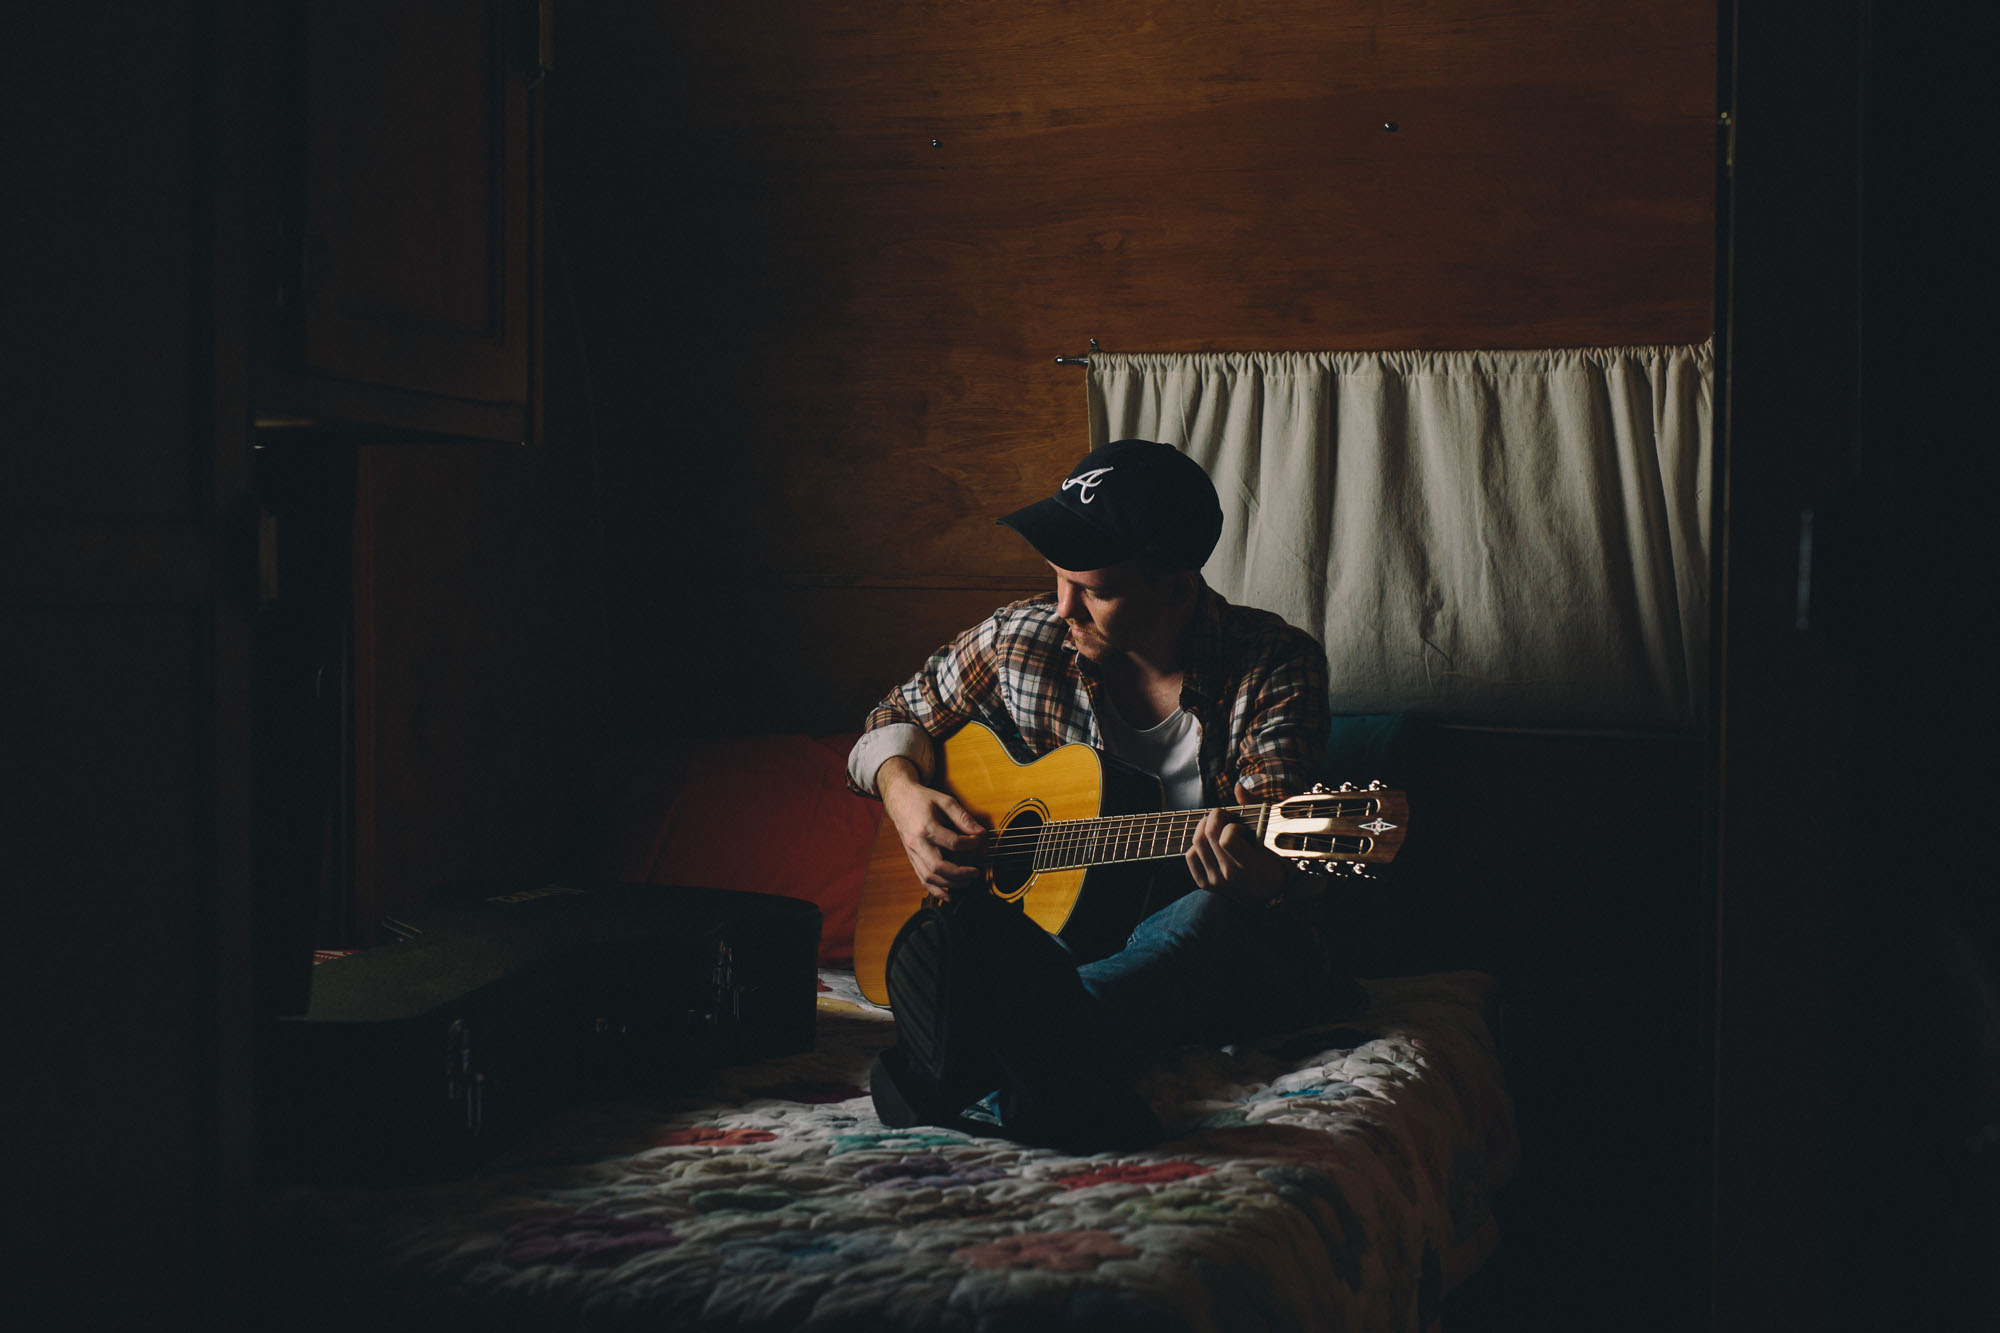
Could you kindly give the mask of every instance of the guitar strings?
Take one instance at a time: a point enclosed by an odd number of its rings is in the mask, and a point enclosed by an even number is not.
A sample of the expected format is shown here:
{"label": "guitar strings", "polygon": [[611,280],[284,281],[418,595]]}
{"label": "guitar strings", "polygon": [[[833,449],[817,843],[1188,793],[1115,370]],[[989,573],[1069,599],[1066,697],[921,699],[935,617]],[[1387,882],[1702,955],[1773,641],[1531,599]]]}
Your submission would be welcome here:
{"label": "guitar strings", "polygon": [[[1040,844],[1054,837],[1081,840],[1128,837],[1132,831],[1142,828],[1149,834],[1183,832],[1189,834],[1211,812],[1207,810],[1186,810],[1027,823],[1017,823],[1001,830],[995,840],[994,848]],[[1263,817],[1273,806],[1255,804],[1220,808],[1224,814],[1242,818],[1261,827]],[[1363,809],[1325,817],[1343,819],[1376,812],[1372,802]]]}
{"label": "guitar strings", "polygon": [[[1018,825],[1001,830],[988,849],[988,861],[1034,858],[1046,851],[1057,856],[1065,852],[1089,852],[1094,861],[1162,859],[1183,854],[1190,844],[1194,831],[1210,811],[1195,810],[1148,813]],[[1263,817],[1270,807],[1264,805],[1222,806],[1223,814],[1251,820],[1261,831]],[[1153,843],[1164,836],[1178,844],[1154,850]],[[1105,851],[1116,848],[1112,855],[1104,856]],[[1060,862],[1047,868],[1059,868]]]}
{"label": "guitar strings", "polygon": [[[1016,825],[1001,829],[987,850],[986,863],[1047,859],[1037,870],[1170,858],[1186,853],[1195,830],[1210,810],[1187,810],[1105,816]],[[1273,805],[1253,804],[1221,807],[1222,813],[1244,820],[1261,836]],[[1380,807],[1366,801],[1360,811],[1342,814],[1370,813]]]}

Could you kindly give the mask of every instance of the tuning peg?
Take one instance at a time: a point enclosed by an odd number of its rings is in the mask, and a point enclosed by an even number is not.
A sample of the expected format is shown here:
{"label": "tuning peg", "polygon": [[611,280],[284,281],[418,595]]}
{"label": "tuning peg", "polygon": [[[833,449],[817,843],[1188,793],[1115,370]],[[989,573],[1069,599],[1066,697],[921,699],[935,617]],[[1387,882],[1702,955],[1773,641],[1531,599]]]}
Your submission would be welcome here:
{"label": "tuning peg", "polygon": [[1368,867],[1359,863],[1353,863],[1350,867],[1352,874],[1358,878],[1371,878],[1373,877]]}
{"label": "tuning peg", "polygon": [[1348,782],[1342,782],[1337,790],[1344,792],[1351,792],[1356,790],[1355,784]]}
{"label": "tuning peg", "polygon": [[1314,783],[1308,790],[1308,794],[1313,795],[1328,794],[1331,790],[1324,782]]}
{"label": "tuning peg", "polygon": [[1367,790],[1372,791],[1380,791],[1386,789],[1386,784],[1382,781],[1378,779],[1371,781],[1368,785]]}

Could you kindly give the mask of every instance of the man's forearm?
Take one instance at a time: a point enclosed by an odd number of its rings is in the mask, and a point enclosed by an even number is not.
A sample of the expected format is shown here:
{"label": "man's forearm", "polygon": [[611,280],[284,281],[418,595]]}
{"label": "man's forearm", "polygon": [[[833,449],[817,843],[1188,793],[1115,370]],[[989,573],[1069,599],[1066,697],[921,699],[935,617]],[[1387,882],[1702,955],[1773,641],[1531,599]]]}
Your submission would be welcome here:
{"label": "man's forearm", "polygon": [[878,794],[886,803],[894,796],[898,788],[905,784],[924,785],[924,775],[913,761],[901,754],[892,754],[877,767],[873,783]]}

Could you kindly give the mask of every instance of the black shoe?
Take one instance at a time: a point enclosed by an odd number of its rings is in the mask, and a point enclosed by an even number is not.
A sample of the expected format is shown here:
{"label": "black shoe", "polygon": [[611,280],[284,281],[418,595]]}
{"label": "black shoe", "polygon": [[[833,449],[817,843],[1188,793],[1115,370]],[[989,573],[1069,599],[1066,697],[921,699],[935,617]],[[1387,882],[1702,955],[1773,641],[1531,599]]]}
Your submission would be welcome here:
{"label": "black shoe", "polygon": [[940,1100],[919,1076],[914,1076],[899,1048],[891,1048],[877,1057],[870,1071],[870,1090],[878,1119],[889,1128],[903,1129],[921,1125],[953,1129],[975,1137],[1013,1137],[989,1109],[994,1093],[979,1101],[955,1106],[947,1099]]}
{"label": "black shoe", "polygon": [[881,1052],[871,1067],[869,1084],[871,1096],[877,1115],[884,1125],[894,1129],[934,1123],[944,1115],[933,1084],[911,1070],[903,1051],[898,1047]]}

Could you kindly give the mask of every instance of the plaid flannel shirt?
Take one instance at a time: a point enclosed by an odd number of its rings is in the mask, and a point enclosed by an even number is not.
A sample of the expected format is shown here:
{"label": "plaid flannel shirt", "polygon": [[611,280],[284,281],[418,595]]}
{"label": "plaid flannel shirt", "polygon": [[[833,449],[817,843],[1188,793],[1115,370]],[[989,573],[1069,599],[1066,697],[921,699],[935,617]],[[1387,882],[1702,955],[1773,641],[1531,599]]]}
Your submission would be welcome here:
{"label": "plaid flannel shirt", "polygon": [[[1277,800],[1302,790],[1314,780],[1330,723],[1324,650],[1312,637],[1269,612],[1234,605],[1204,586],[1190,628],[1180,705],[1195,715],[1201,727],[1200,764],[1206,805],[1233,804],[1239,786],[1257,800]],[[986,724],[1026,762],[1074,741],[1103,747],[1094,704],[1100,682],[1094,664],[1077,652],[1050,593],[1001,607],[932,655],[920,670],[870,712],[867,731],[893,723],[914,723],[936,742],[971,720]]]}

